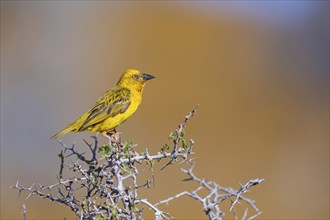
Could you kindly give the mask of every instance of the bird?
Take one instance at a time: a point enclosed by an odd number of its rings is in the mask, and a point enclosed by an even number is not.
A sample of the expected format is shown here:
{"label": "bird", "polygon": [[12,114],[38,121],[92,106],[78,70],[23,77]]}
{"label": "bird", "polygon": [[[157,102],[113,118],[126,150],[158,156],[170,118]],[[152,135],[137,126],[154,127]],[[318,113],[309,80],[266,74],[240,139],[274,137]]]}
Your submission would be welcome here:
{"label": "bird", "polygon": [[93,107],[76,120],[70,124],[65,128],[51,137],[51,139],[55,139],[69,132],[79,132],[88,130],[94,133],[100,133],[107,137],[109,132],[115,131],[115,128],[125,122],[129,118],[130,118],[140,105],[142,100],[142,95],[146,82],[156,77],[149,74],[143,73],[135,69],[127,69],[121,76],[115,87],[114,87],[103,94],[96,102]]}

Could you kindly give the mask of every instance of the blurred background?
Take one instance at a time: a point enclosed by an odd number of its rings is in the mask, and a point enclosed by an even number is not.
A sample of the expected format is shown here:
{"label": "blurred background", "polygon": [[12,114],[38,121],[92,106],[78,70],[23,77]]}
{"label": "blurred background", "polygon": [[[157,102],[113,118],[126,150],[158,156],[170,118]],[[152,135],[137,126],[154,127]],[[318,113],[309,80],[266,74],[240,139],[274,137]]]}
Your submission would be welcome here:
{"label": "blurred background", "polygon": [[[124,139],[133,139],[140,151],[149,148],[150,153],[156,153],[167,140],[167,136],[183,120],[183,116],[199,104],[198,112],[188,125],[187,136],[194,139],[197,159],[196,174],[225,186],[237,187],[252,178],[266,178],[265,182],[254,188],[247,196],[257,201],[257,206],[264,212],[258,219],[329,219],[329,1],[323,1],[153,1],[142,2],[118,1],[1,1],[1,219],[22,219],[22,203],[27,204],[27,218],[53,219],[74,218],[68,208],[35,197],[25,200],[25,194],[18,198],[18,192],[8,189],[19,179],[26,187],[34,182],[45,184],[55,183],[59,168],[58,154],[61,148],[58,142],[48,140],[51,136],[90,108],[99,96],[115,85],[121,73],[128,68],[135,68],[158,77],[147,84],[142,104],[133,117],[118,128]],[[148,195],[152,202],[165,198],[193,186],[181,181],[185,177],[175,165],[156,173],[156,185]],[[205,218],[202,208],[195,200],[181,199],[171,203],[166,209],[179,219],[200,219]],[[90,132],[68,134],[61,138],[68,145],[75,141],[80,145],[82,137],[89,139]]]}

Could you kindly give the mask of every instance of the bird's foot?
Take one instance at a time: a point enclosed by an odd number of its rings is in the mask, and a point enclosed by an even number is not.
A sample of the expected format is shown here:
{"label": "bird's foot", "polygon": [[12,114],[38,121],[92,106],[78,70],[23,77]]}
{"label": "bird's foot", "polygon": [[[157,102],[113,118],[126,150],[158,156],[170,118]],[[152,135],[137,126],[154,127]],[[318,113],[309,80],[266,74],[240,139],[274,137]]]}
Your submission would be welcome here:
{"label": "bird's foot", "polygon": [[121,134],[123,133],[119,132],[116,132],[116,130],[111,130],[113,131],[108,131],[107,133],[103,134],[109,141],[109,146],[118,145],[116,146],[120,145],[121,141]]}

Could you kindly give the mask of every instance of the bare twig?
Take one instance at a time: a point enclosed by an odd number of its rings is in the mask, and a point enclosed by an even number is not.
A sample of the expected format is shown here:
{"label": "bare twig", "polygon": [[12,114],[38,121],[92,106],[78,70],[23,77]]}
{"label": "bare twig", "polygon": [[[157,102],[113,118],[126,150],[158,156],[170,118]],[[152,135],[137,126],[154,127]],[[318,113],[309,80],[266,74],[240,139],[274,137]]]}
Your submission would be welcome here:
{"label": "bare twig", "polygon": [[[189,176],[185,181],[189,180],[197,182],[199,186],[196,190],[192,191],[184,191],[173,196],[158,202],[154,206],[158,206],[162,204],[167,203],[184,195],[188,196],[198,201],[203,205],[203,209],[206,215],[208,215],[210,219],[220,219],[224,212],[220,210],[219,204],[224,201],[231,198],[231,197],[235,197],[235,200],[232,204],[230,210],[234,214],[235,218],[238,218],[235,211],[233,209],[238,200],[243,200],[257,212],[254,216],[249,218],[253,218],[261,214],[255,205],[253,201],[242,196],[244,193],[248,192],[249,188],[258,184],[264,180],[262,179],[256,179],[248,181],[245,185],[241,186],[238,190],[234,190],[231,188],[225,188],[212,181],[207,182],[205,179],[201,179],[196,176],[193,171],[195,164],[191,164],[193,165],[188,169],[180,169]],[[198,192],[203,189],[205,189],[210,193],[203,197],[199,196]],[[247,213],[247,209],[243,217],[245,220]],[[227,194],[221,194],[221,191],[225,191]]]}
{"label": "bare twig", "polygon": [[[119,133],[109,133],[110,144],[100,146],[97,137],[92,137],[94,141],[90,143],[84,139],[87,150],[86,152],[80,152],[81,147],[76,149],[74,144],[70,147],[59,141],[64,150],[59,154],[60,160],[60,169],[57,182],[51,185],[32,184],[29,188],[23,186],[18,182],[10,188],[18,190],[19,194],[23,191],[27,193],[27,198],[33,195],[62,204],[70,208],[81,220],[90,219],[142,219],[144,208],[151,209],[155,215],[155,219],[174,219],[171,215],[163,211],[159,207],[183,196],[188,196],[202,203],[205,214],[211,219],[220,219],[224,212],[219,207],[220,203],[227,200],[232,202],[230,211],[234,213],[234,207],[240,199],[257,212],[248,218],[247,209],[242,219],[251,219],[261,214],[253,201],[243,196],[252,187],[263,181],[262,179],[251,180],[237,190],[223,187],[214,182],[199,178],[193,173],[194,164],[192,160],[194,141],[190,138],[188,143],[185,138],[185,130],[187,122],[196,113],[196,107],[187,115],[177,129],[169,135],[171,145],[165,144],[156,154],[150,154],[148,149],[140,153],[135,150],[136,145],[129,141],[121,141]],[[186,190],[171,197],[155,203],[151,202],[146,198],[141,198],[139,192],[141,188],[150,188],[155,181],[154,168],[157,162],[166,161],[161,170],[172,164],[191,164],[190,168],[181,170],[188,175],[185,181],[194,181],[199,185],[194,191]],[[146,166],[151,170],[152,178],[142,182],[139,179],[139,175]],[[203,197],[198,194],[204,188],[210,193]],[[24,214],[26,219],[25,205],[23,206]],[[67,178],[62,178],[64,173]],[[229,200],[234,197],[234,201]],[[233,215],[238,218],[236,214]]]}
{"label": "bare twig", "polygon": [[22,207],[23,207],[23,220],[26,220],[26,214],[27,214],[26,210],[26,206],[24,203]]}

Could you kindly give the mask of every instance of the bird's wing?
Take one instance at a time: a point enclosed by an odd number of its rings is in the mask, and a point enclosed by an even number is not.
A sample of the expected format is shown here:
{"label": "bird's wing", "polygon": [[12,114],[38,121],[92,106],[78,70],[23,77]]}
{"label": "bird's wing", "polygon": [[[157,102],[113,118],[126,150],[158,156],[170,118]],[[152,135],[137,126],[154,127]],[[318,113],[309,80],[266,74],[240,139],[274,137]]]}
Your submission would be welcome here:
{"label": "bird's wing", "polygon": [[96,103],[88,113],[88,116],[85,121],[79,129],[80,130],[84,130],[89,127],[93,125],[101,122],[110,117],[115,117],[116,115],[124,113],[127,110],[131,103],[130,98],[130,92],[128,89],[124,88],[115,88],[111,90],[110,90],[103,95]]}

